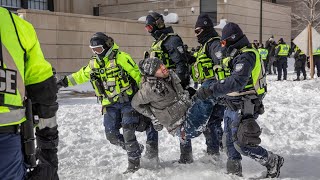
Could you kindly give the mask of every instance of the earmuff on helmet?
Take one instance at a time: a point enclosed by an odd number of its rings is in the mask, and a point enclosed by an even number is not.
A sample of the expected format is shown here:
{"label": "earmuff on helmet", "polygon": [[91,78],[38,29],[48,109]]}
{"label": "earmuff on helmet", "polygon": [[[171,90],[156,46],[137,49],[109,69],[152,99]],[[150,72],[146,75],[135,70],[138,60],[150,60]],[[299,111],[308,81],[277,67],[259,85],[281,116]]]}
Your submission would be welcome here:
{"label": "earmuff on helmet", "polygon": [[156,12],[153,12],[149,14],[146,18],[146,24],[145,29],[150,33],[154,32],[154,31],[159,29],[163,29],[165,26],[164,20],[162,15]]}

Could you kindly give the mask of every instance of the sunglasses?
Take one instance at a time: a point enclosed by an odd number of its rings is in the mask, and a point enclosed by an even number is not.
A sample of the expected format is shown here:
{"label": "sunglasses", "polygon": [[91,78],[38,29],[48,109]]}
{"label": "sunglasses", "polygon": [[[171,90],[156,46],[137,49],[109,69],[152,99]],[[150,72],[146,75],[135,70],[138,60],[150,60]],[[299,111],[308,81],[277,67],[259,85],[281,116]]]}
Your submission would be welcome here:
{"label": "sunglasses", "polygon": [[99,54],[103,53],[105,49],[104,50],[103,45],[100,45],[96,46],[89,46],[93,52],[93,53],[98,54]]}
{"label": "sunglasses", "polygon": [[151,25],[146,25],[145,28],[145,30],[149,32],[150,34],[153,30],[153,26]]}
{"label": "sunglasses", "polygon": [[199,28],[198,28],[194,30],[196,36],[197,36],[202,33],[203,29]]}

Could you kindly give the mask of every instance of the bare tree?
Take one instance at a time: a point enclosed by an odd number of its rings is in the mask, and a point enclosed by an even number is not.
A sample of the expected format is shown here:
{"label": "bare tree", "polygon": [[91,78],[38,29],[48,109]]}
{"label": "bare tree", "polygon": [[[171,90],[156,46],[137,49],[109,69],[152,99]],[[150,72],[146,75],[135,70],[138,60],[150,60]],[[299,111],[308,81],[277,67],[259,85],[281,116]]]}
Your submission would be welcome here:
{"label": "bare tree", "polygon": [[289,3],[289,2],[293,4],[292,14],[292,18],[294,25],[293,29],[299,31],[303,30],[303,28],[310,24],[312,26],[316,29],[320,29],[320,11],[315,11],[320,9],[320,0],[294,0],[288,1],[290,0],[286,1]]}

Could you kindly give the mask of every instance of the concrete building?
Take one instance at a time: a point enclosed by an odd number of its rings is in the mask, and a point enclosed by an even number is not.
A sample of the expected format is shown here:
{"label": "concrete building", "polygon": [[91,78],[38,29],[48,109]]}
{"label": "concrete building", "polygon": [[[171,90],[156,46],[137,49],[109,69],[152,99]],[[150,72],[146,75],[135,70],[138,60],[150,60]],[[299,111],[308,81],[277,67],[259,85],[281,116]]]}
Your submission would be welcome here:
{"label": "concrete building", "polygon": [[[194,34],[194,27],[197,17],[200,13],[208,13],[215,23],[222,19],[226,19],[230,22],[234,22],[238,23],[247,35],[250,40],[259,39],[260,0],[153,0],[42,0],[42,6],[40,6],[38,0],[21,0],[22,4],[28,3],[28,9],[21,9],[21,3],[14,6],[4,2],[18,0],[1,0],[1,5],[8,7],[13,11],[16,11],[34,25],[46,58],[52,63],[59,73],[68,73],[76,71],[82,66],[86,65],[92,54],[88,46],[89,40],[92,34],[99,31],[104,32],[113,37],[122,50],[130,53],[137,62],[143,57],[143,52],[149,49],[153,39],[144,29],[144,23],[136,21],[139,17],[147,15],[150,10],[157,11],[161,13],[166,9],[170,12],[179,14],[179,23],[172,25],[174,29],[182,38],[184,42],[190,47],[194,47],[198,45]],[[276,4],[265,1],[263,3],[263,41],[274,34],[276,38],[281,37],[288,41],[291,37],[291,8],[286,6]],[[92,16],[94,11],[98,16]],[[34,2],[38,5],[31,6]]]}

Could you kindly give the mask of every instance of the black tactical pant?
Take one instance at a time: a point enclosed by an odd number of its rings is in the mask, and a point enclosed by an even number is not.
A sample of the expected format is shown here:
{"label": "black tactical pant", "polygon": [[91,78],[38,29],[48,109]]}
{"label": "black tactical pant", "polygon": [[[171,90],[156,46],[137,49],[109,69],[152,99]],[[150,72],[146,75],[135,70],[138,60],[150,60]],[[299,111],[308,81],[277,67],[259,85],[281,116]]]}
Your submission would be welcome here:
{"label": "black tactical pant", "polygon": [[306,64],[306,56],[304,55],[299,55],[301,56],[297,57],[296,64],[295,63],[296,67],[295,66],[297,74],[297,79],[300,79],[300,75],[302,71],[304,78],[306,78],[306,72],[305,68]]}
{"label": "black tactical pant", "polygon": [[281,80],[282,72],[283,70],[283,80],[287,80],[287,66],[288,68],[287,61],[287,57],[283,56],[279,56],[277,59],[277,66],[278,76],[278,80]]}

